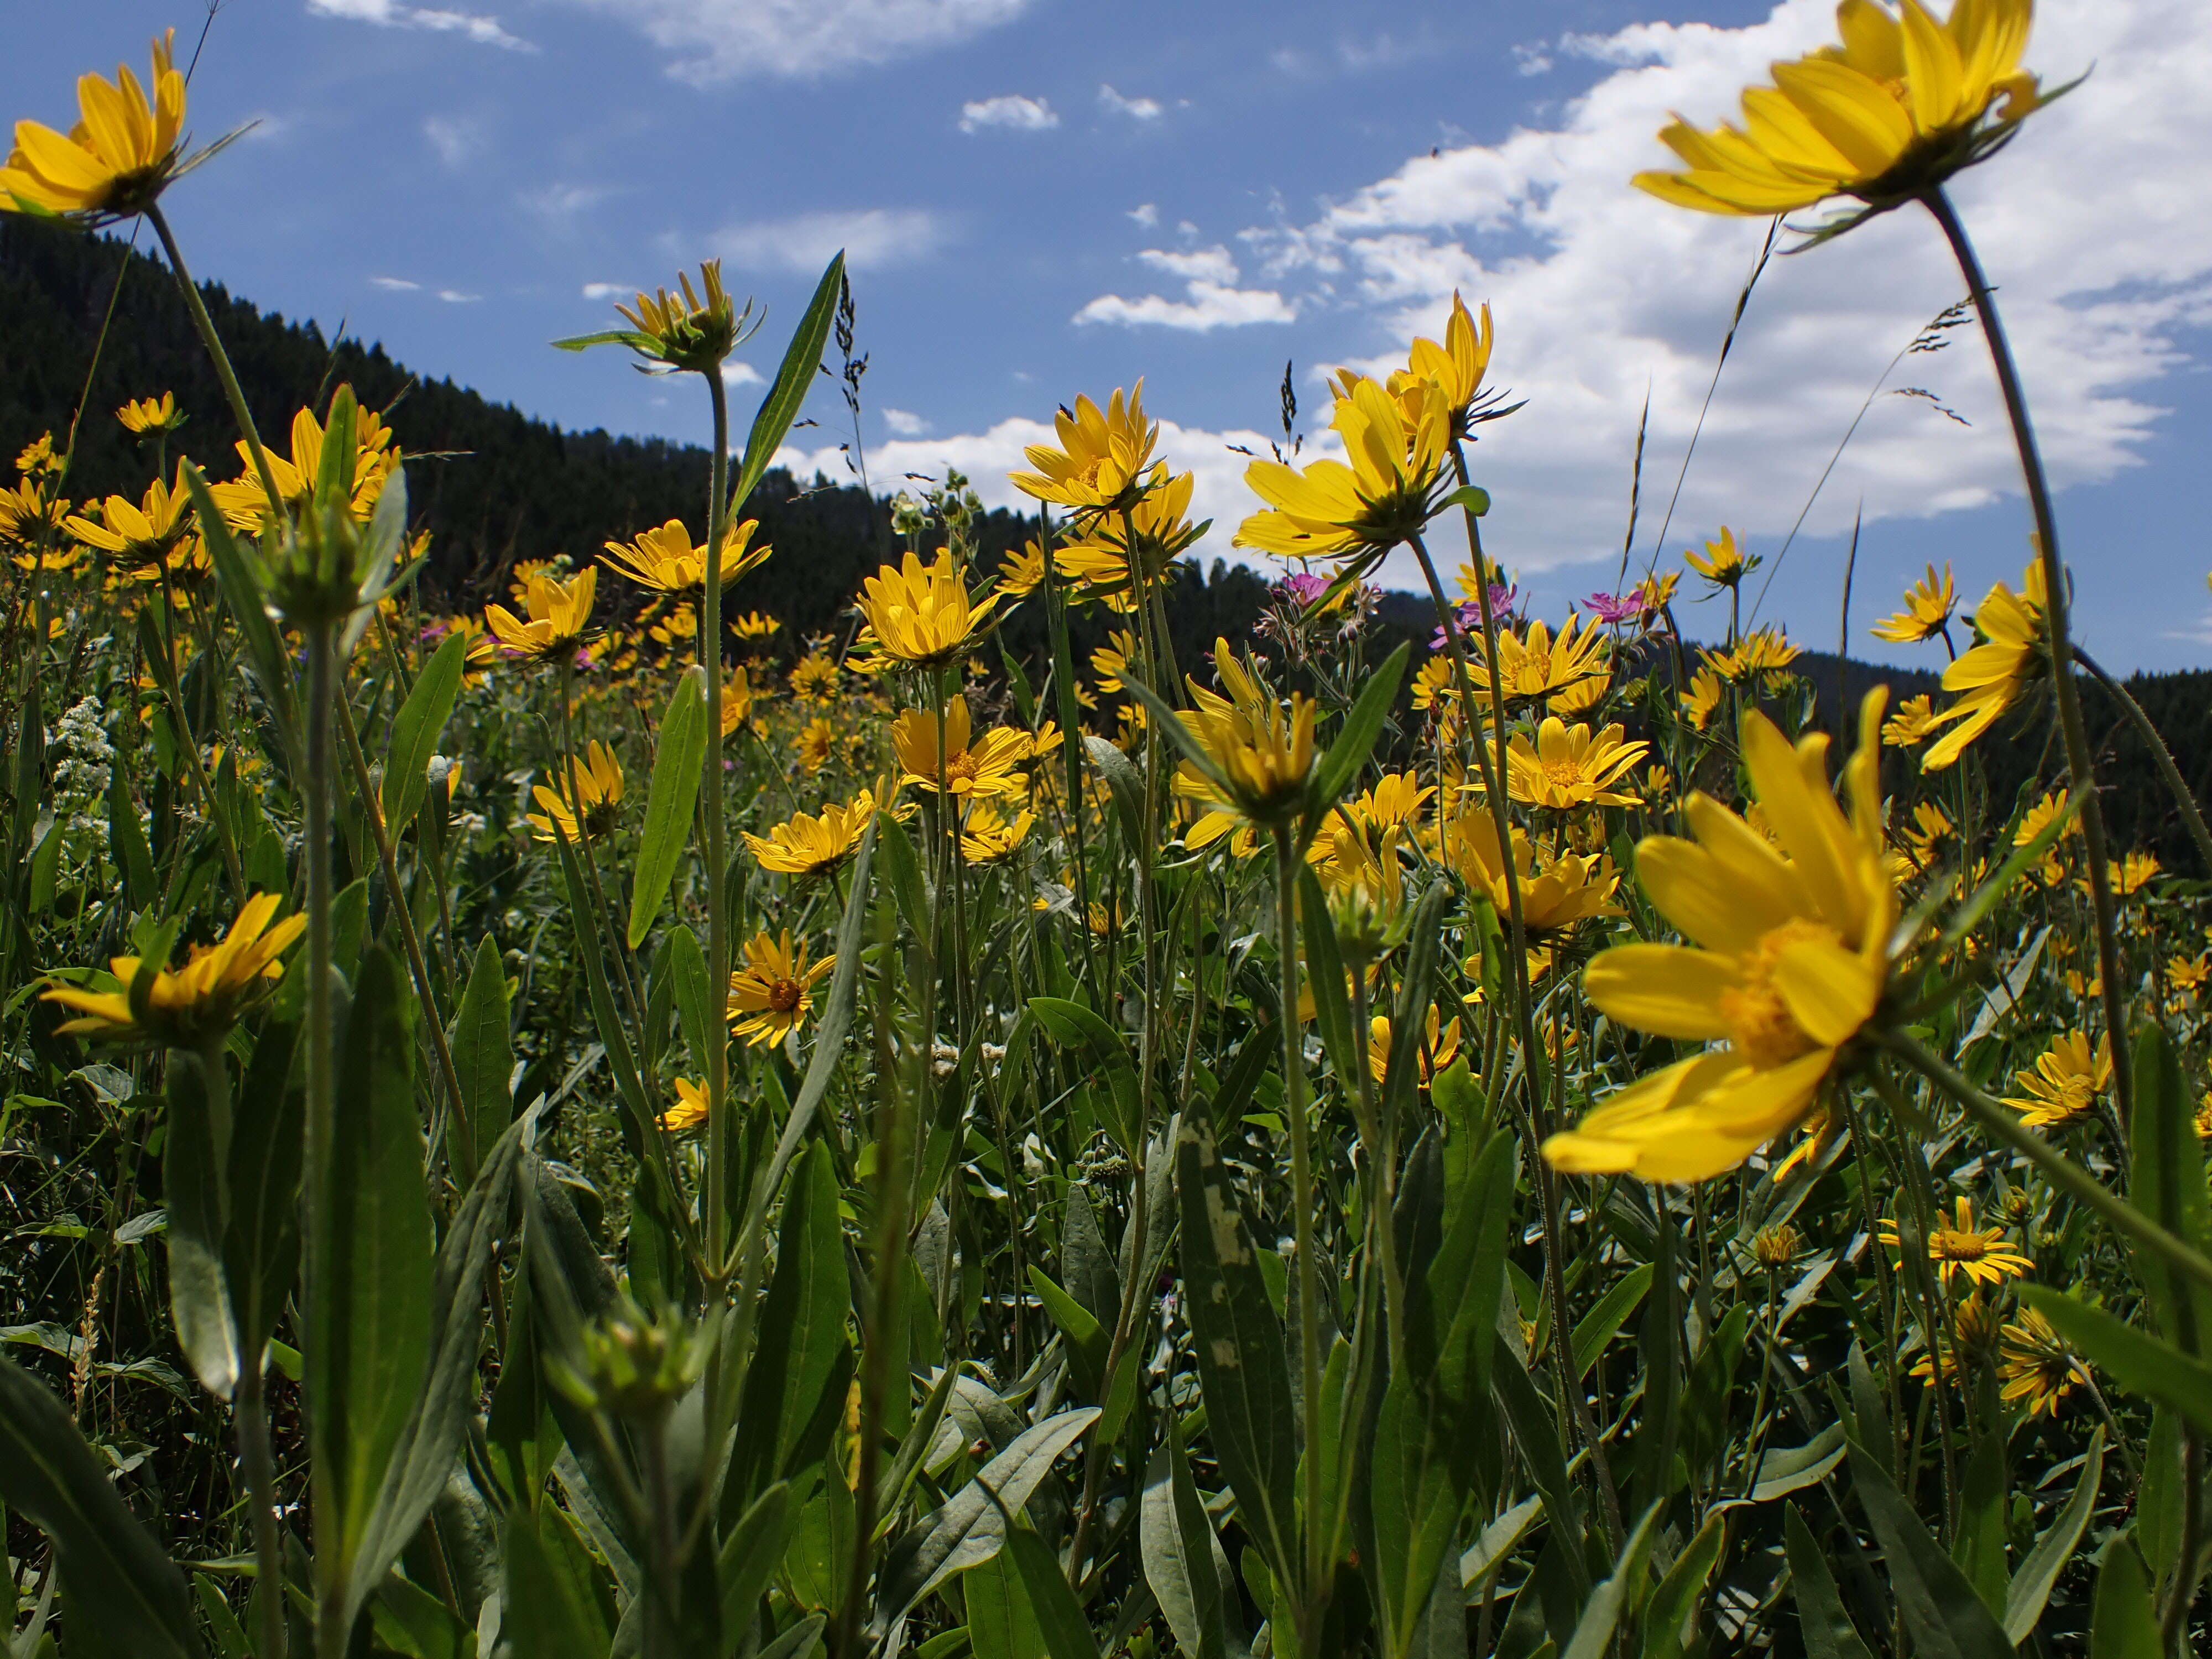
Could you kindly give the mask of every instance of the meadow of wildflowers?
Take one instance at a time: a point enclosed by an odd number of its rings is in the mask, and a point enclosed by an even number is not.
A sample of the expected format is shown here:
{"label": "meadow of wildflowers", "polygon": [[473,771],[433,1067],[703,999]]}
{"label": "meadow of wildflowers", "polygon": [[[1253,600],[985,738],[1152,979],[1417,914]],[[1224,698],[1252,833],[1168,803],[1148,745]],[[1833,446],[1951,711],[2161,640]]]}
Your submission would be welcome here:
{"label": "meadow of wildflowers", "polygon": [[[824,270],[748,431],[732,431],[723,366],[760,324],[709,261],[563,349],[620,351],[695,403],[708,457],[696,512],[523,567],[481,611],[447,615],[418,582],[432,550],[409,505],[408,416],[326,386],[277,432],[258,429],[161,204],[201,162],[166,37],[148,76],[84,76],[74,130],[17,123],[0,206],[77,232],[144,220],[227,394],[234,430],[186,430],[166,386],[110,410],[144,460],[132,493],[77,499],[69,429],[26,448],[0,501],[6,755],[0,1484],[13,1655],[1025,1659],[1921,1654],[2194,1654],[2212,1532],[2212,1233],[2205,1164],[2212,832],[2148,716],[2069,640],[2066,552],[1991,284],[1946,190],[2062,92],[2028,71],[2028,0],[1844,0],[1836,43],[1744,92],[1741,124],[1662,133],[1682,168],[1624,179],[1689,211],[1780,216],[1805,257],[1874,214],[1913,214],[1948,246],[2010,415],[2030,516],[2022,572],[1977,599],[1932,567],[1875,632],[1930,651],[1941,692],[1839,707],[1781,625],[1741,626],[1735,596],[1759,560],[1725,526],[1556,618],[1532,616],[1483,541],[1513,319],[1462,302],[1385,377],[1336,376],[1329,455],[1255,458],[1234,544],[1274,564],[1271,604],[1250,635],[1179,660],[1169,605],[1204,535],[1139,386],[1070,398],[1012,483],[1035,508],[1026,546],[986,556],[976,496],[956,474],[893,501],[890,545],[833,635],[807,638],[741,597],[778,553],[748,507],[852,313],[842,254]],[[2191,862],[2177,870],[2108,835],[2091,718],[2148,750]],[[1426,637],[1389,647],[1371,577],[1396,553],[1423,574]],[[1687,642],[1676,604],[1725,593],[1725,637]],[[1024,612],[1043,652],[1004,648]]]}

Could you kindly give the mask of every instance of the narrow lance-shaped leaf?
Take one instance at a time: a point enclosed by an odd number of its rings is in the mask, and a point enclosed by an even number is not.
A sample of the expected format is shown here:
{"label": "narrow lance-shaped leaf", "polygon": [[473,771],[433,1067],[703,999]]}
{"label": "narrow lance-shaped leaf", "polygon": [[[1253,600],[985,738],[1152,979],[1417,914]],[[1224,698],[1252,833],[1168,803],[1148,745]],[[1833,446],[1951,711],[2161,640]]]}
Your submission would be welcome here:
{"label": "narrow lance-shaped leaf", "polygon": [[427,769],[453,709],[463,679],[468,639],[458,632],[449,635],[425,665],[395,717],[380,793],[384,819],[396,837],[415,817],[427,788]]}
{"label": "narrow lance-shaped leaf", "polygon": [[791,340],[773,384],[757,411],[731,500],[732,507],[741,507],[768,469],[796,416],[816,376],[845,279],[845,253],[841,250],[828,264]]}
{"label": "narrow lance-shaped leaf", "polygon": [[690,831],[707,747],[705,669],[695,665],[680,678],[660,725],[642,835],[635,866],[627,942],[633,951],[643,942],[665,898]]}

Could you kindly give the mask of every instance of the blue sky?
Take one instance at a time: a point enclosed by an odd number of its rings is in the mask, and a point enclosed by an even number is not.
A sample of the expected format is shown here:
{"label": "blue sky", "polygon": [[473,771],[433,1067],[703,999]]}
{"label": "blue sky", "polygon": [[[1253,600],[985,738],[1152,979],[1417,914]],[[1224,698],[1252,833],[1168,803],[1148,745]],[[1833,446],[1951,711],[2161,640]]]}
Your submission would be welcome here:
{"label": "blue sky", "polygon": [[[1311,424],[1333,365],[1377,366],[1441,322],[1453,288],[1497,304],[1496,380],[1531,401],[1478,452],[1497,551],[1549,611],[1613,580],[1639,408],[1652,398],[1638,564],[1650,556],[1727,318],[1764,226],[1674,213],[1629,190],[1627,174],[1664,159],[1650,136],[1668,108],[1711,119],[1766,62],[1827,38],[1830,9],[1818,0],[1342,5],[915,0],[227,0],[193,82],[191,126],[202,140],[254,118],[256,132],[172,193],[172,216],[197,269],[270,307],[381,341],[402,360],[566,424],[699,438],[704,401],[600,354],[580,359],[548,349],[550,338],[605,325],[611,296],[715,253],[769,317],[747,361],[765,373],[830,251],[849,248],[868,372],[863,435],[876,477],[961,465],[990,496],[1057,403],[1144,378],[1171,459],[1197,471],[1215,556],[1248,503],[1229,445],[1268,431],[1286,358]],[[2006,305],[2051,453],[2085,639],[2118,666],[2192,666],[2212,649],[2204,463],[2212,404],[2203,370],[2212,307],[2212,11],[2194,0],[2045,0],[2030,63],[2052,79],[2098,71],[1960,191]],[[1664,563],[1725,522],[1771,557],[1883,367],[1960,289],[1929,224],[1900,216],[1766,271],[1659,551]],[[1923,562],[1952,560],[1968,601],[2024,561],[2026,520],[1979,340],[1969,334],[1890,376],[1782,566],[1765,605],[1808,644],[1834,645],[1843,532],[1864,507],[1853,648],[1881,655],[1864,629]],[[199,15],[171,3],[41,8],[0,69],[0,112],[60,121],[78,71],[143,59],[145,38],[172,22],[188,47]],[[842,407],[821,397],[790,459],[837,468]]]}

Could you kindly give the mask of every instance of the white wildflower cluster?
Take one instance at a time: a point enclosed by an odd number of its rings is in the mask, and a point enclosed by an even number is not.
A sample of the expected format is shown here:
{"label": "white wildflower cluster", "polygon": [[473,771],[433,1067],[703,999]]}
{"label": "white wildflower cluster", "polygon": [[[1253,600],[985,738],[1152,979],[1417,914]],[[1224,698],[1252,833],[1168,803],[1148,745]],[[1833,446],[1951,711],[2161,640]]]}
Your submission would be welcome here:
{"label": "white wildflower cluster", "polygon": [[103,834],[106,828],[105,802],[110,786],[114,750],[104,726],[105,708],[96,696],[87,696],[68,710],[57,723],[52,738],[60,755],[54,772],[54,811],[71,840]]}

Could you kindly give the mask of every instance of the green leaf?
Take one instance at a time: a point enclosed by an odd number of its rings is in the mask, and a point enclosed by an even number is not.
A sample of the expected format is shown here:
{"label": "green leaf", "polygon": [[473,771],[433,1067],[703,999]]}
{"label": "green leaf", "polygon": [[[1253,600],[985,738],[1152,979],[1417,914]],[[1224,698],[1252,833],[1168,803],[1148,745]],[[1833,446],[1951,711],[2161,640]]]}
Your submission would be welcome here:
{"label": "green leaf", "polygon": [[[217,1123],[204,1067],[228,1064],[220,1049],[211,1056],[201,1052],[176,1057],[169,1072],[167,1139],[164,1151],[163,1179],[168,1217],[166,1236],[171,1308],[178,1343],[203,1386],[224,1401],[231,1398],[240,1374],[240,1359],[223,1255],[228,1207],[227,1157],[233,1130],[225,1108]],[[228,1077],[213,1080],[216,1098],[228,1097]]]}
{"label": "green leaf", "polygon": [[1644,1638],[1639,1659],[1676,1659],[1684,1653],[1692,1634],[1698,1605],[1719,1559],[1725,1538],[1725,1512],[1716,1507],[1653,1592],[1643,1619]]}
{"label": "green leaf", "polygon": [[295,1288],[298,1268],[300,1206],[305,1096],[297,1024],[272,1019],[264,1024],[237,1092],[229,1156],[229,1218],[224,1242],[227,1280],[242,1361],[258,1367]]}
{"label": "green leaf", "polygon": [[1966,1575],[1945,1554],[1881,1467],[1856,1442],[1850,1457],[1856,1489],[1878,1541],[1902,1620],[1917,1650],[1933,1659],[2011,1659],[2013,1645]]}
{"label": "green leaf", "polygon": [[1358,1090],[1359,1049],[1369,1034],[1354,1031],[1346,977],[1326,896],[1310,866],[1302,866],[1298,878],[1300,930],[1316,1009],[1316,1025],[1340,1085],[1349,1094]]}
{"label": "green leaf", "polygon": [[653,336],[636,330],[617,329],[599,331],[586,335],[557,339],[550,343],[554,348],[577,353],[595,345],[614,343],[627,345],[641,353],[649,353],[658,349],[658,343]]}
{"label": "green leaf", "polygon": [[708,744],[705,669],[696,665],[684,673],[672,696],[659,732],[644,826],[635,860],[626,942],[633,951],[643,942],[666,895],[691,829]]}
{"label": "green leaf", "polygon": [[1642,1302],[1651,1284],[1655,1268],[1648,1263],[1639,1265],[1610,1287],[1604,1297],[1575,1324],[1571,1349],[1577,1378],[1587,1376],[1590,1368]]}
{"label": "green leaf", "polygon": [[1003,1549],[1018,1571],[1043,1638],[1047,1659],[1098,1659],[1098,1648],[1079,1601],[1049,1545],[1035,1532],[1018,1528],[1007,1532]]}
{"label": "green leaf", "polygon": [[1469,484],[1452,492],[1438,502],[1438,511],[1457,506],[1478,518],[1486,515],[1491,505],[1491,499],[1487,492],[1480,487]]}
{"label": "green leaf", "polygon": [[2046,1286],[2022,1285],[2021,1300],[2051,1322],[2062,1338],[2128,1391],[2168,1406],[2190,1419],[2201,1432],[2212,1433],[2212,1369],[2189,1358],[2171,1345],[2125,1324],[2109,1314]]}
{"label": "green leaf", "polygon": [[1665,1506],[1655,1504],[1644,1513],[1625,1543],[1611,1575],[1594,1589],[1562,1656],[1562,1659],[1601,1659],[1610,1650],[1613,1637],[1623,1613],[1632,1611],[1643,1595],[1648,1577],[1648,1563],[1658,1519]]}
{"label": "green leaf", "polygon": [[[2207,1193],[2203,1156],[2194,1127],[2195,1104],[2183,1079],[2179,1060],[2171,1040],[2160,1026],[2150,1023],[2138,1035],[2133,1058],[2136,1103],[2130,1127],[2132,1169],[2129,1187],[2130,1200],[2161,1229],[2200,1250],[2206,1244]],[[2191,1353],[2203,1353],[2202,1343],[2212,1338],[2212,1293],[2138,1244],[2136,1250],[2137,1274],[2149,1291],[2163,1333]]]}
{"label": "green leaf", "polygon": [[505,1583],[501,1603],[501,1632],[504,1644],[515,1655],[529,1655],[533,1659],[608,1659],[611,1638],[586,1587],[580,1585],[557,1547],[549,1549],[544,1528],[566,1526],[550,1504],[532,1510],[519,1509],[509,1513],[504,1534]]}
{"label": "green leaf", "polygon": [[1143,809],[1144,785],[1133,763],[1118,746],[1103,738],[1086,733],[1082,739],[1085,754],[1104,779],[1121,825],[1127,845],[1133,848],[1146,847],[1151,840],[1146,832]]}
{"label": "green leaf", "polygon": [[1176,1186],[1182,1222],[1181,1249],[1196,1357],[1214,1455],[1237,1497],[1240,1521],[1279,1580],[1296,1583],[1300,1559],[1293,1499],[1298,1423],[1288,1388],[1289,1365],[1283,1332],[1269,1298],[1256,1250],[1237,1205],[1231,1174],[1220,1160],[1210,1127],[1186,1115],[1176,1140]]}
{"label": "green leaf", "polygon": [[[1435,1002],[1437,959],[1444,933],[1443,918],[1452,891],[1444,882],[1432,882],[1414,907],[1403,969],[1393,1013],[1387,1078],[1382,1092],[1382,1114],[1386,1121],[1405,1121],[1415,1115],[1418,1090],[1422,1075],[1419,1051],[1426,1038],[1428,1016]],[[1355,1039],[1364,1042],[1368,1034],[1354,1032]]]}
{"label": "green leaf", "polygon": [[712,1042],[727,1042],[727,1028],[715,1014],[709,992],[709,979],[702,951],[690,927],[678,924],[665,934],[660,949],[669,962],[677,1012],[693,1073],[704,1074]]}
{"label": "green leaf", "polygon": [[771,387],[758,408],[746,441],[744,457],[731,498],[732,509],[740,509],[765,472],[796,416],[820,369],[823,351],[845,281],[845,254],[842,250],[830,260],[791,340]]}
{"label": "green leaf", "polygon": [[70,1589],[65,1615],[72,1626],[81,1620],[95,1650],[134,1656],[134,1659],[196,1659],[204,1650],[194,1626],[187,1587],[182,1574],[130,1511],[107,1478],[104,1464],[84,1440],[67,1411],[39,1381],[0,1356],[0,1501],[39,1527],[52,1541],[61,1576]]}
{"label": "green leaf", "polygon": [[133,908],[143,908],[153,903],[159,891],[149,844],[130,790],[128,769],[119,765],[112,768],[109,796],[110,847],[112,860],[124,876],[126,902]]}
{"label": "green leaf", "polygon": [[595,1027],[606,1054],[625,1111],[622,1120],[625,1142],[631,1154],[647,1164],[655,1177],[670,1185],[654,1108],[646,1091],[629,1035],[629,1028],[614,1000],[601,952],[597,909],[571,842],[557,832],[556,844],[573,913],[578,922],[578,940]]}
{"label": "green leaf", "polygon": [[295,773],[303,763],[302,728],[295,693],[292,659],[267,609],[257,554],[250,554],[234,539],[198,468],[187,460],[182,465],[195,511],[195,520],[215,569],[218,587],[245,642],[247,662]]}
{"label": "green leaf", "polygon": [[1027,1269],[1030,1283],[1063,1336],[1072,1377],[1083,1396],[1103,1407],[1104,1369],[1109,1345],[1109,1334],[1092,1314],[1040,1268],[1033,1265]]}
{"label": "green leaf", "polygon": [[2152,1576],[2130,1529],[2116,1534],[2106,1547],[2094,1591],[2089,1643],[2089,1659],[2164,1659],[2164,1648],[2154,1601]]}
{"label": "green leaf", "polygon": [[[1496,1352],[1492,1384],[1556,1535],[1569,1540],[1583,1537],[1582,1520],[1574,1504],[1565,1459],[1559,1443],[1553,1407],[1537,1389],[1528,1372],[1507,1351]],[[1579,1587],[1588,1583],[1580,1550],[1568,1549],[1564,1557]],[[1504,1349],[1504,1338],[1495,1338],[1498,1349]]]}
{"label": "green leaf", "polygon": [[2033,1546],[2013,1577],[2006,1595],[2002,1618],[2006,1635],[2016,1647],[2027,1640],[2041,1617],[2059,1574],[2075,1553],[2094,1512],[2102,1472],[2106,1431],[2101,1424],[2094,1431],[2072,1493],[2063,1510]]}
{"label": "green leaf", "polygon": [[1003,1551],[963,1573],[961,1582],[969,1640],[975,1659],[1034,1659],[1043,1649],[1045,1640],[1018,1570]]}
{"label": "green leaf", "polygon": [[364,957],[338,1048],[335,1122],[316,1180],[308,1264],[307,1360],[313,1467],[331,1500],[317,1539],[316,1564],[325,1604],[356,1607],[368,1586],[353,1586],[348,1576],[364,1540],[392,1455],[405,1427],[428,1366],[432,1330],[432,1236],[424,1170],[424,1147],[413,1086],[412,994],[389,952],[373,947]]}
{"label": "green leaf", "polygon": [[725,1632],[744,1630],[787,1547],[791,1516],[788,1485],[779,1480],[763,1492],[724,1536],[717,1559],[716,1570],[721,1601],[721,1624]]}
{"label": "green leaf", "polygon": [[1230,1565],[1206,1514],[1183,1451],[1179,1425],[1170,1419],[1164,1442],[1152,1450],[1147,1463],[1140,1504],[1139,1531],[1144,1576],[1180,1649],[1193,1659],[1226,1659],[1227,1638],[1224,1607],[1237,1604]]}
{"label": "green leaf", "polygon": [[1142,1127],[1139,1077],[1126,1040],[1097,1012],[1081,1003],[1050,997],[1032,997],[1026,1006],[1039,1024],[1054,1042],[1081,1053],[1092,1069],[1105,1072],[1115,1116],[1109,1126],[1127,1155],[1136,1157]]}
{"label": "green leaf", "polygon": [[834,1158],[827,1143],[817,1139],[792,1171],[784,1196],[775,1268],[762,1311],[755,1360],[747,1370],[735,1454],[730,1465],[726,1504],[748,1502],[777,1480],[790,1477],[806,1462],[802,1437],[849,1345],[847,1327],[851,1304]]}
{"label": "green leaf", "polygon": [[414,819],[427,789],[427,769],[449,720],[462,683],[468,639],[456,631],[449,635],[425,665],[394,718],[380,793],[383,819],[395,840]]}
{"label": "green leaf", "polygon": [[1785,1506],[1784,1533],[1786,1552],[1793,1584],[1802,1638],[1809,1659],[1873,1659],[1844,1606],[1823,1552],[1795,1504]]}
{"label": "green leaf", "polygon": [[2008,1480],[2004,1430],[1998,1428],[1985,1431],[1971,1448],[1960,1490],[1959,1522],[1954,1540],[1952,1556],[1990,1612],[2002,1618],[2008,1582],[2006,1521]]}
{"label": "green leaf", "polygon": [[510,1081],[514,1064],[507,981],[502,959],[495,938],[487,933],[477,948],[453,1023],[450,1048],[462,1098],[449,1121],[449,1159],[465,1183],[473,1182],[484,1153],[505,1131],[513,1115]]}
{"label": "green leaf", "polygon": [[1307,814],[1306,840],[1317,830],[1325,814],[1352,784],[1372,748],[1389,713],[1409,658],[1410,642],[1403,643],[1370,675],[1314,775],[1311,797],[1316,805]]}

